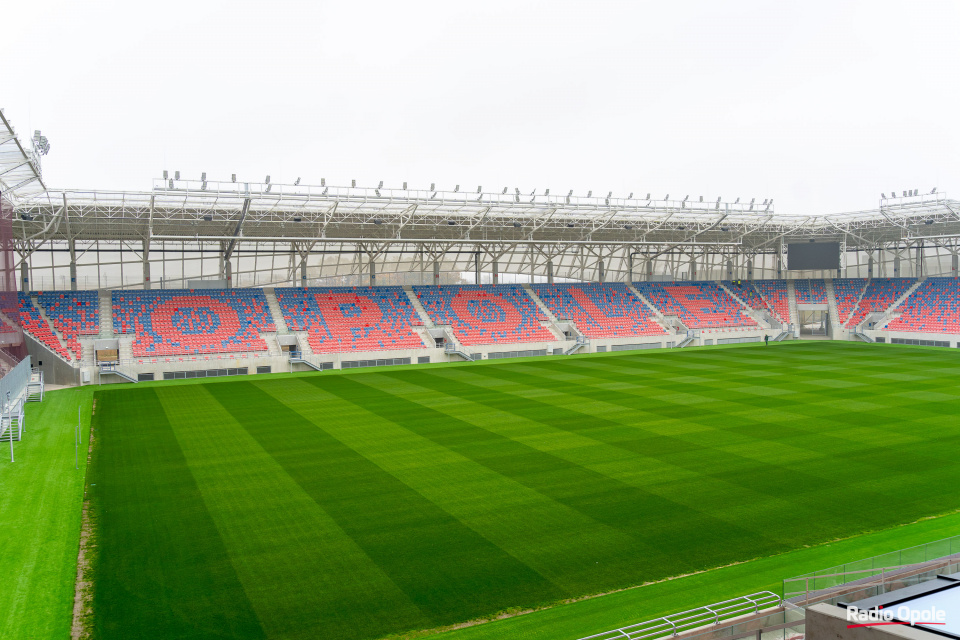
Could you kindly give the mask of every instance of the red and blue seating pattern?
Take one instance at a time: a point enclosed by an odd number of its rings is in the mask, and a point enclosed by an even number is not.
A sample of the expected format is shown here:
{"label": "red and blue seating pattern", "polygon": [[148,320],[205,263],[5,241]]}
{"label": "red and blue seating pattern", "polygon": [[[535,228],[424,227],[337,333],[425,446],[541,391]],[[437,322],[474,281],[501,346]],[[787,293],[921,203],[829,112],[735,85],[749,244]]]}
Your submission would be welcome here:
{"label": "red and blue seating pattern", "polygon": [[901,316],[891,321],[885,328],[894,331],[956,334],[960,333],[960,281],[955,278],[929,278],[910,294],[906,300],[895,310]]}
{"label": "red and blue seating pattern", "polygon": [[43,308],[55,329],[60,332],[66,342],[70,351],[75,354],[77,359],[81,359],[81,347],[78,336],[83,335],[97,335],[99,331],[99,296],[98,291],[89,291],[39,292],[38,301]]}
{"label": "red and blue seating pattern", "polygon": [[757,310],[769,310],[770,308],[764,300],[760,296],[750,281],[724,281],[722,284],[742,300],[750,309]]}
{"label": "red and blue seating pattern", "polygon": [[787,288],[787,284],[785,280],[760,280],[753,283],[755,287],[775,316],[782,324],[790,324],[790,317],[789,302]]}
{"label": "red and blue seating pattern", "polygon": [[860,299],[864,291],[868,281],[864,278],[844,278],[833,280],[834,293],[836,301],[839,320],[842,325],[849,319],[853,311]]}
{"label": "red and blue seating pattern", "polygon": [[869,313],[885,311],[894,301],[905,293],[907,289],[914,284],[915,278],[879,278],[870,280],[856,310],[851,316],[846,325],[849,328],[853,328],[864,320]]}
{"label": "red and blue seating pattern", "polygon": [[757,323],[745,313],[743,307],[728,293],[717,284],[712,282],[692,282],[683,284],[635,283],[636,288],[664,315],[676,315],[687,328],[694,329],[737,327],[756,327]]}
{"label": "red and blue seating pattern", "polygon": [[666,331],[654,320],[652,311],[622,283],[607,284],[591,283],[587,284],[532,284],[534,292],[557,318],[571,320],[584,335],[591,338],[620,337],[652,335],[665,335]]}
{"label": "red and blue seating pattern", "polygon": [[825,282],[821,279],[801,279],[794,281],[796,300],[798,304],[827,304],[827,299]]}
{"label": "red and blue seating pattern", "polygon": [[63,346],[48,324],[32,301],[28,294],[19,291],[18,298],[21,323],[24,330],[28,331],[33,337],[66,360],[71,359],[69,350]]}
{"label": "red and blue seating pattern", "polygon": [[464,345],[477,345],[499,343],[545,342],[558,340],[554,334],[539,324],[547,318],[520,285],[454,285],[450,286],[415,286],[413,290],[435,324],[450,325],[455,336]]}
{"label": "red and blue seating pattern", "polygon": [[319,287],[315,288],[276,288],[275,292],[287,326],[294,331],[306,331],[311,349],[316,353],[330,353],[350,351],[378,351],[398,349],[419,349],[424,347],[422,340],[412,327],[422,325],[422,321],[403,289],[399,287]]}
{"label": "red and blue seating pattern", "polygon": [[118,291],[112,292],[115,332],[137,334],[132,346],[134,356],[214,354],[226,352],[267,351],[267,345],[259,333],[277,331],[265,297],[261,289],[204,289],[200,290]]}

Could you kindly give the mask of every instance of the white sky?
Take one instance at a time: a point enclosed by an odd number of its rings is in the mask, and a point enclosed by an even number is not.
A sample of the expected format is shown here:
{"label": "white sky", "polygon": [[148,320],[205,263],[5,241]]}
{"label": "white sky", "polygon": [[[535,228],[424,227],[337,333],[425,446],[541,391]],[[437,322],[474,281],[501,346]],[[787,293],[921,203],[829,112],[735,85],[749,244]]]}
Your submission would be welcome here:
{"label": "white sky", "polygon": [[960,89],[960,2],[722,2],[499,1],[451,2],[166,1],[162,2],[22,0],[6,3],[0,41],[0,103],[25,142],[37,127],[50,139],[52,151],[43,164],[49,186],[147,190],[165,168],[196,180],[204,170],[210,179],[261,181],[268,173],[274,182],[347,184],[400,186],[503,189],[612,192],[733,199],[774,197],[779,213],[823,213],[875,207],[881,191],[938,188],[960,198]]}

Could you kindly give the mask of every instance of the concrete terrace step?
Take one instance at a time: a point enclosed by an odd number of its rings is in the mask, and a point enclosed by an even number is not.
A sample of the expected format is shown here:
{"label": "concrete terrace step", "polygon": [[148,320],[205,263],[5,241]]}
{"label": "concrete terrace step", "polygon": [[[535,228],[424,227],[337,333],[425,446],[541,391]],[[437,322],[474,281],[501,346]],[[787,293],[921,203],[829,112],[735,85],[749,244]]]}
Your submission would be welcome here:
{"label": "concrete terrace step", "polygon": [[411,285],[405,285],[403,289],[407,295],[412,304],[419,315],[424,326],[428,328],[435,328],[436,326],[423,306],[413,291]]}
{"label": "concrete terrace step", "polygon": [[291,333],[287,326],[280,306],[275,294],[274,287],[264,287],[262,291],[267,300],[268,306],[277,329],[277,335],[287,335]]}
{"label": "concrete terrace step", "polygon": [[105,339],[110,339],[115,337],[113,320],[112,297],[112,292],[108,290],[99,290],[99,308],[100,312],[99,323],[100,328],[99,337]]}

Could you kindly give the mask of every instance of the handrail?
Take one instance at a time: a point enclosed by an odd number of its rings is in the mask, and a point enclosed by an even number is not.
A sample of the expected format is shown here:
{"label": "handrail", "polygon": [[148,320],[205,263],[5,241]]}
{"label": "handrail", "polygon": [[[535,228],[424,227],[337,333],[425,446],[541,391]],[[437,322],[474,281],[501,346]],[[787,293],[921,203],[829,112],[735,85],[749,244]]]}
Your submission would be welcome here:
{"label": "handrail", "polygon": [[768,590],[755,593],[631,625],[580,638],[579,640],[614,640],[618,638],[627,638],[631,640],[651,640],[677,636],[686,631],[712,624],[717,625],[725,621],[745,615],[759,613],[760,610],[782,606],[782,598]]}

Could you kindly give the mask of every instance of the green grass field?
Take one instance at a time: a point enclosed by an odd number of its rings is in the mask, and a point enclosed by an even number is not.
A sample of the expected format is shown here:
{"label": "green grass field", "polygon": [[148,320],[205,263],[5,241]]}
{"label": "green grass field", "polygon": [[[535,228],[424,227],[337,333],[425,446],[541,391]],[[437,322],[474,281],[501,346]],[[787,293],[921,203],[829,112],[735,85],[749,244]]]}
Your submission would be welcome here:
{"label": "green grass field", "polygon": [[[99,638],[369,638],[443,626],[772,555],[766,570],[752,563],[705,574],[745,593],[809,568],[802,562],[833,563],[828,551],[788,560],[787,552],[952,511],[959,507],[960,460],[954,455],[960,436],[960,352],[835,343],[800,343],[768,347],[661,352],[229,381],[187,385],[156,384],[100,390],[94,426],[99,438],[89,479],[98,521],[99,560],[94,577],[95,636]],[[549,620],[551,612],[637,596],[630,591],[449,634],[469,638],[508,637],[529,620]],[[580,628],[560,613],[561,625],[539,637],[561,637]],[[944,526],[954,533],[958,518],[946,518]],[[679,609],[703,603],[676,600]]]}

